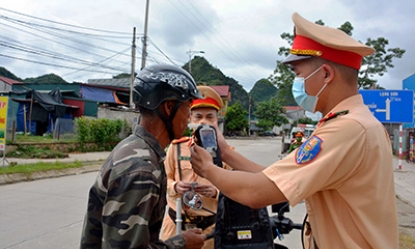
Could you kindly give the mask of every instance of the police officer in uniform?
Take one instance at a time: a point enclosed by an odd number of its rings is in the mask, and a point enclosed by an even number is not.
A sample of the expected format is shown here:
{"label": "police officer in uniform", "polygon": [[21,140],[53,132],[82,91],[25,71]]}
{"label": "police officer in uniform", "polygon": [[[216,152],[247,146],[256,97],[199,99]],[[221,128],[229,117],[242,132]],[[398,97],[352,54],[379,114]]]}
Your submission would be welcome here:
{"label": "police officer in uniform", "polygon": [[[216,218],[215,216],[219,194],[219,190],[206,179],[197,175],[193,170],[190,163],[190,146],[193,141],[191,137],[185,137],[173,141],[167,152],[165,164],[166,172],[167,176],[168,214],[164,217],[161,236],[163,240],[170,238],[176,234],[176,198],[181,198],[184,193],[193,189],[197,193],[202,197],[204,209],[199,210],[189,209],[185,207],[182,210],[183,230],[195,226],[203,229],[203,234],[209,234],[213,232],[215,225],[214,225]],[[222,110],[223,104],[222,99],[214,89],[208,86],[197,86],[203,98],[194,100],[191,105],[190,124],[207,124],[212,125],[218,122],[218,111]],[[206,241],[203,247],[205,249],[213,248],[215,240],[211,239]],[[224,165],[225,169],[228,166]]]}
{"label": "police officer in uniform", "polygon": [[290,54],[284,62],[290,65],[296,76],[292,89],[293,97],[303,109],[312,112],[319,111],[324,115],[312,135],[296,150],[283,159],[266,168],[251,161],[234,151],[227,149],[226,142],[223,136],[219,136],[222,160],[238,171],[226,171],[214,166],[208,152],[196,144],[191,147],[191,162],[194,170],[200,175],[208,179],[228,197],[253,208],[263,207],[275,203],[288,201],[292,207],[305,199],[309,221],[312,231],[312,242],[310,246],[321,248],[370,248],[385,249],[398,248],[398,230],[391,145],[388,134],[383,126],[370,112],[358,91],[358,73],[363,57],[373,53],[374,49],[358,42],[341,30],[313,23],[294,13],[292,17],[294,22],[294,39]]}
{"label": "police officer in uniform", "polygon": [[288,151],[288,153],[290,153],[302,145],[303,141],[304,134],[300,131],[295,134],[295,138],[293,142],[292,142]]}
{"label": "police officer in uniform", "polygon": [[138,75],[134,84],[134,103],[138,106],[140,113],[140,121],[133,134],[123,140],[115,147],[102,167],[94,183],[89,192],[88,207],[84,221],[80,248],[201,248],[206,238],[201,229],[196,228],[186,231],[181,234],[164,241],[158,239],[167,202],[166,200],[167,180],[163,162],[165,158],[165,148],[172,140],[181,136],[186,131],[191,101],[201,97],[192,76],[182,69],[168,65],[155,65],[143,69]]}

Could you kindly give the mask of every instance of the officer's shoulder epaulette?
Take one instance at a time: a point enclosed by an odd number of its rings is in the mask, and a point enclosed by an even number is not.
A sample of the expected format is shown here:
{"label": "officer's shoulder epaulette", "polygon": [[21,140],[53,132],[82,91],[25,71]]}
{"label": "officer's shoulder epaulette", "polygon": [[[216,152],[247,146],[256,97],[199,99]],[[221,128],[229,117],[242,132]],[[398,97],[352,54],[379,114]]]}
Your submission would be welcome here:
{"label": "officer's shoulder epaulette", "polygon": [[317,127],[321,126],[323,123],[327,121],[337,117],[341,115],[345,115],[349,113],[349,110],[342,110],[344,111],[334,112],[336,113],[331,112],[327,114],[318,122]]}
{"label": "officer's shoulder epaulette", "polygon": [[176,144],[186,142],[190,140],[192,138],[190,137],[181,137],[183,138],[173,140],[172,143],[172,144]]}

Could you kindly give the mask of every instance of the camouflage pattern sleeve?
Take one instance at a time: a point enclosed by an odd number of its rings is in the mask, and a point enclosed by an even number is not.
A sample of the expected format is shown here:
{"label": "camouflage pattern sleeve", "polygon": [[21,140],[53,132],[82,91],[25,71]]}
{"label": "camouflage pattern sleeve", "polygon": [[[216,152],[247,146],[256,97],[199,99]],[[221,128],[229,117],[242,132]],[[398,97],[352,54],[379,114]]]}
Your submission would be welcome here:
{"label": "camouflage pattern sleeve", "polygon": [[89,192],[88,208],[85,216],[80,247],[85,249],[94,248],[116,249],[143,248],[168,248],[181,249],[186,247],[184,237],[180,235],[173,237],[166,241],[160,241],[159,236],[167,202],[166,197],[166,189],[167,181],[163,163],[165,152],[154,137],[138,125],[135,133],[118,144],[104,164]]}
{"label": "camouflage pattern sleeve", "polygon": [[[160,193],[166,193],[160,190],[160,172],[149,167],[140,166],[137,170],[129,170],[119,175],[117,171],[124,167],[118,167],[110,171],[110,175],[99,175],[97,180],[91,191],[88,206],[88,220],[85,225],[84,230],[85,230],[81,248],[185,248],[185,242],[183,236],[176,236],[165,242],[158,239],[162,220],[165,208],[165,201],[160,204]],[[106,177],[109,181],[107,190],[101,183]],[[100,201],[104,197],[103,202]]]}
{"label": "camouflage pattern sleeve", "polygon": [[[110,181],[108,188],[108,193],[102,210],[103,238],[109,238],[109,241],[103,241],[110,248],[137,248],[145,246],[156,240],[151,232],[152,227],[156,224],[151,224],[153,212],[158,212],[162,210],[157,210],[157,203],[160,197],[160,185],[151,171],[140,170],[137,172],[129,172],[129,174],[124,174]],[[118,173],[112,172],[113,177]]]}

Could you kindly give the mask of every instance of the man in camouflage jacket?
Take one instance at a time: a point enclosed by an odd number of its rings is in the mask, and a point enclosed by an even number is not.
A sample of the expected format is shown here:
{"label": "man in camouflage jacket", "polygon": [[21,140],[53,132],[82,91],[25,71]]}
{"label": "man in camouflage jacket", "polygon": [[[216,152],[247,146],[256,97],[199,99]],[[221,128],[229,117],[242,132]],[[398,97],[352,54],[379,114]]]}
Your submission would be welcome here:
{"label": "man in camouflage jacket", "polygon": [[139,107],[141,118],[133,134],[122,141],[116,146],[104,164],[89,192],[88,209],[85,217],[80,248],[197,248],[202,248],[206,236],[201,233],[201,229],[188,230],[165,241],[160,240],[159,236],[166,205],[166,188],[167,180],[163,162],[165,158],[164,148],[175,138],[181,137],[186,128],[192,99],[201,97],[191,76],[182,69],[166,65],[158,65],[143,69],[137,77],[134,88],[135,102]]}

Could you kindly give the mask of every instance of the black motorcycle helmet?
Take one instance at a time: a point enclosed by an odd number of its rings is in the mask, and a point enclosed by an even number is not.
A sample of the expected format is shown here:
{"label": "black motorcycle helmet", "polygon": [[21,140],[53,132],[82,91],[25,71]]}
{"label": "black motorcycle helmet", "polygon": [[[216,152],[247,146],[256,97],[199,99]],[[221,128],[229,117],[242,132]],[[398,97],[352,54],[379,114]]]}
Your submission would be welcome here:
{"label": "black motorcycle helmet", "polygon": [[[162,120],[165,124],[171,140],[175,139],[172,127],[172,120],[173,120],[177,110],[181,103],[193,99],[202,98],[194,80],[190,74],[181,68],[175,66],[163,64],[147,66],[139,72],[135,79],[133,93],[133,100],[136,105],[146,109],[153,110]],[[165,101],[176,101],[176,104],[173,109],[171,115],[167,117],[158,110],[159,105]]]}

